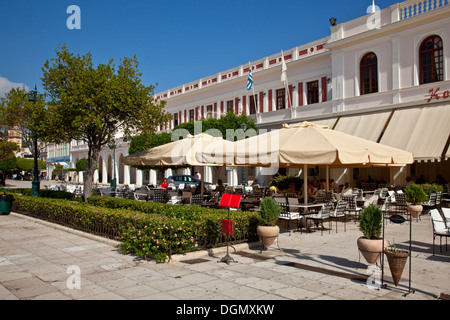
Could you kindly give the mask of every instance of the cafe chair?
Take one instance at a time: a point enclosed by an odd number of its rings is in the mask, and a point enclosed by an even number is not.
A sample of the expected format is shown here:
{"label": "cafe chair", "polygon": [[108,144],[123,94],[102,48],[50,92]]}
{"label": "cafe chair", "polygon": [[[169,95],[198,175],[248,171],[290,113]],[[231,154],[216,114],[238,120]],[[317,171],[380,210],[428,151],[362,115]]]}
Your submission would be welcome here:
{"label": "cafe chair", "polygon": [[158,203],[165,203],[167,202],[167,198],[166,193],[164,190],[154,190],[154,193],[152,201]]}
{"label": "cafe chair", "polygon": [[356,220],[359,219],[359,215],[362,210],[362,208],[357,206],[356,200],[356,196],[349,196],[343,195],[341,200],[342,200],[348,203],[347,204],[346,212],[348,212],[352,213],[355,217],[355,222],[356,224]]}
{"label": "cafe chair", "polygon": [[335,220],[336,222],[336,233],[338,232],[337,229],[337,224],[338,220],[343,218],[344,226],[344,232],[346,232],[346,214],[347,202],[341,200],[337,202],[336,207],[332,212],[331,210],[330,216],[331,220]]}
{"label": "cafe chair", "polygon": [[277,204],[279,204],[282,210],[280,214],[279,215],[279,219],[284,220],[286,223],[286,230],[290,231],[289,232],[289,235],[291,235],[291,231],[290,226],[291,221],[295,221],[295,219],[298,223],[299,216],[299,212],[297,211],[291,211],[289,205],[285,202],[281,202]]}
{"label": "cafe chair", "polygon": [[190,205],[201,206],[202,204],[203,194],[194,194],[193,196],[192,194],[190,201]]}
{"label": "cafe chair", "polygon": [[444,218],[445,222],[447,228],[450,228],[450,208],[442,207],[441,208],[442,214]]}
{"label": "cafe chair", "polygon": [[423,209],[423,214],[428,214],[430,211],[431,210],[436,208],[437,204],[436,199],[437,201],[437,193],[431,193],[428,201],[422,203]]}
{"label": "cafe chair", "polygon": [[321,235],[323,235],[324,225],[323,227],[323,222],[326,220],[330,221],[329,222],[329,234],[331,231],[331,222],[330,215],[332,208],[332,203],[323,203],[322,207],[321,208],[318,213],[314,214],[307,215],[307,220],[313,220],[313,221],[317,228],[320,223],[322,227],[321,230]]}

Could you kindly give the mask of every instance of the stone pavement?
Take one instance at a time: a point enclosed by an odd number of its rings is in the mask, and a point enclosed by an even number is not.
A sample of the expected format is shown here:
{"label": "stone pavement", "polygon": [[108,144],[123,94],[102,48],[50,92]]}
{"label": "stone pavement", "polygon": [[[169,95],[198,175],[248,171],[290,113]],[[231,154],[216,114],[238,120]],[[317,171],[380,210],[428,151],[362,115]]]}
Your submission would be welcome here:
{"label": "stone pavement", "polygon": [[[436,239],[436,254],[432,256],[432,227],[429,215],[422,216],[421,221],[412,221],[411,291],[409,284],[409,259],[398,287],[394,286],[386,258],[384,268],[383,285],[379,287],[381,276],[380,269],[367,264],[356,247],[356,241],[361,235],[357,223],[347,221],[345,233],[343,223],[333,224],[331,231],[297,232],[290,233],[282,229],[278,243],[260,253],[259,243],[235,245],[229,248],[230,256],[235,260],[227,264],[220,261],[226,254],[226,248],[208,250],[176,256],[168,263],[156,263],[120,253],[117,248],[117,242],[77,231],[15,213],[0,216],[0,300],[169,300],[184,301],[311,300],[436,300],[450,295],[450,250],[446,251],[444,238],[441,253],[439,249],[439,238]],[[398,224],[387,222],[385,230],[385,239],[407,249],[409,245],[409,222]],[[7,180],[7,187],[28,187],[32,183]],[[43,181],[40,185],[56,183],[53,181]]]}

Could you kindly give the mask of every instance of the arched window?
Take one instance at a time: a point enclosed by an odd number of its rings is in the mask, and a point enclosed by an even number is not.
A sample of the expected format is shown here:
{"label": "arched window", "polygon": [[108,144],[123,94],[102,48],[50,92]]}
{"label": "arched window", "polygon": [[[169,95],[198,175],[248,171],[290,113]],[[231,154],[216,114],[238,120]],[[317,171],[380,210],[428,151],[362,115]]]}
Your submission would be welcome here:
{"label": "arched window", "polygon": [[442,39],[436,35],[432,35],[425,39],[422,43],[419,50],[420,78],[420,84],[433,83],[431,82],[443,81],[443,73],[444,69],[443,64],[443,46]]}
{"label": "arched window", "polygon": [[377,57],[375,53],[371,52],[366,54],[365,54],[361,60],[360,65],[360,89],[361,95],[373,93],[378,92],[378,74]]}

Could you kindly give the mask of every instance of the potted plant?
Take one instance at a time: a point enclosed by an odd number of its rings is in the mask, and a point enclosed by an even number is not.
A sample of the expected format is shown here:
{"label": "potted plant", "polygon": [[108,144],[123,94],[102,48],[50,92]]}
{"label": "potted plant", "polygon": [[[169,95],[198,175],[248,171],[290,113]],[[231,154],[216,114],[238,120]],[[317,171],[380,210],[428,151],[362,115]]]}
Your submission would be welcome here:
{"label": "potted plant", "polygon": [[408,258],[410,254],[409,251],[396,248],[395,244],[390,246],[385,249],[384,253],[386,254],[390,270],[391,270],[391,274],[393,278],[395,286],[397,286],[401,277],[405,265]]}
{"label": "potted plant", "polygon": [[278,236],[280,230],[277,224],[279,215],[282,209],[272,197],[265,197],[261,202],[259,215],[258,220],[257,233],[261,240],[264,246],[270,246],[275,240]]}
{"label": "potted plant", "polygon": [[364,235],[357,240],[357,245],[359,250],[369,264],[373,264],[377,261],[381,254],[383,250],[383,246],[384,242],[382,238],[380,238],[382,230],[382,214],[381,209],[374,204],[372,204],[362,210],[360,214],[360,222],[359,229]]}
{"label": "potted plant", "polygon": [[408,204],[407,209],[410,214],[415,218],[418,218],[420,214],[423,210],[423,206],[421,205],[423,202],[428,200],[428,198],[425,192],[421,186],[416,184],[413,184],[413,185],[406,187],[404,191],[405,193],[405,198]]}

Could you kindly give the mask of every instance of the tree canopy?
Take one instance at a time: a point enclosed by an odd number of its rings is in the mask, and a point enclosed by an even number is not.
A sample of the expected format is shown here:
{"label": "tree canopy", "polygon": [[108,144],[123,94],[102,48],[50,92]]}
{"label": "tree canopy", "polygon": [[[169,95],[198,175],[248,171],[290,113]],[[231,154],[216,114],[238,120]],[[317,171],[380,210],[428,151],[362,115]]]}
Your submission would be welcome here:
{"label": "tree canopy", "polygon": [[42,82],[47,95],[47,106],[41,117],[46,121],[40,121],[36,119],[35,123],[38,127],[39,138],[45,141],[57,143],[67,143],[73,140],[82,140],[88,145],[88,155],[84,175],[84,184],[85,199],[91,194],[93,174],[96,168],[101,148],[110,144],[120,134],[125,140],[129,140],[133,135],[145,132],[153,132],[157,126],[166,123],[172,117],[164,111],[164,102],[156,102],[153,98],[155,86],[145,86],[141,81],[137,58],[122,58],[117,68],[112,60],[105,64],[100,64],[95,68],[90,53],[80,56],[69,52],[66,46],[60,46],[56,52],[56,57],[46,61],[42,69],[43,73]]}

